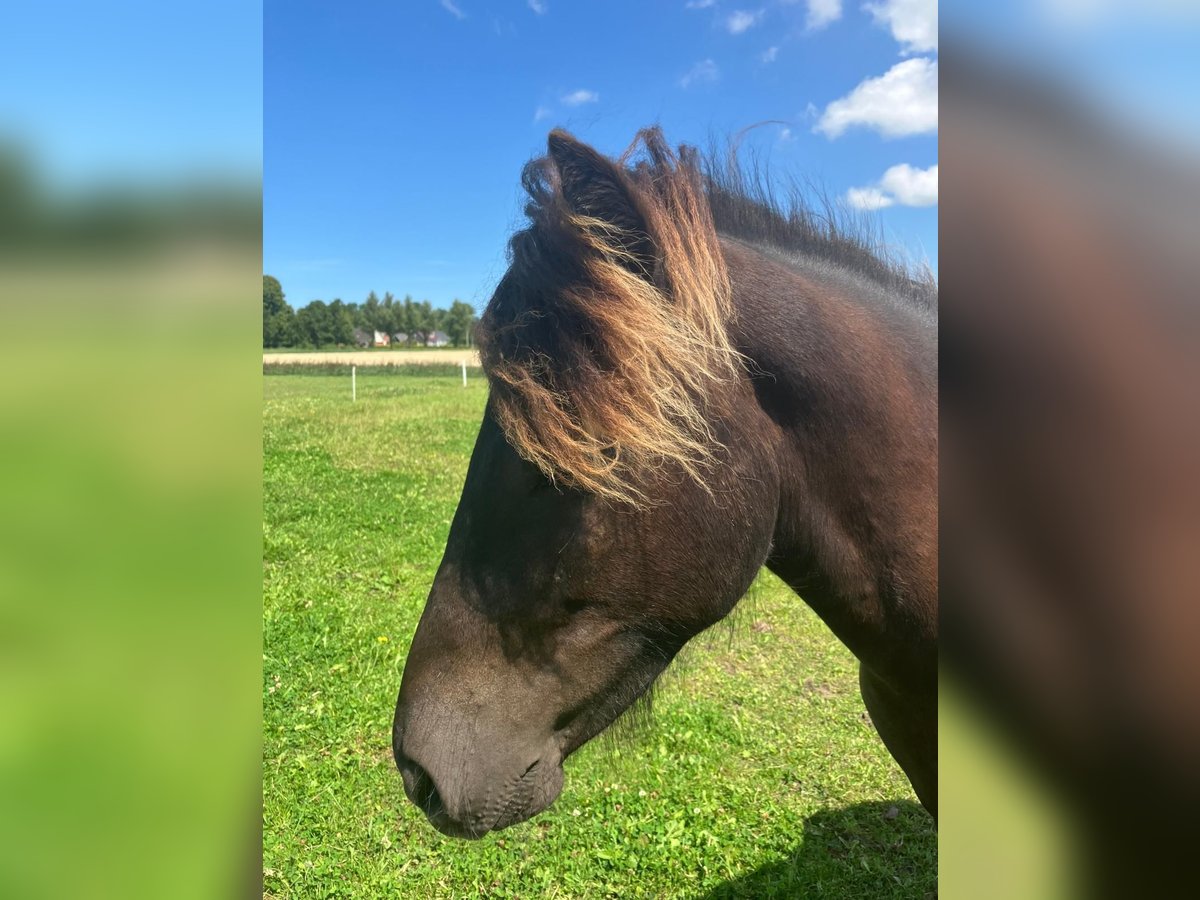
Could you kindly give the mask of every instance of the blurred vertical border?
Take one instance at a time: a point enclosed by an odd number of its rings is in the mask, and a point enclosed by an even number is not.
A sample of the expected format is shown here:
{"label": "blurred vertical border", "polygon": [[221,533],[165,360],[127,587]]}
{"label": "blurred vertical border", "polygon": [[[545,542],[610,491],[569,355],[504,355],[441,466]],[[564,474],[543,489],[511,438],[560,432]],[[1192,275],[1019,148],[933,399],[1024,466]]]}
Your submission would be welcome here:
{"label": "blurred vertical border", "polygon": [[260,893],[261,497],[259,300],[261,271],[262,13],[260,5],[235,2],[48,2],[8,4],[0,42],[0,629],[0,897],[223,897]]}
{"label": "blurred vertical border", "polygon": [[942,656],[940,886],[944,898],[1189,897],[1197,894],[1191,861],[1200,837],[1200,344],[1200,4],[1170,0],[1031,0],[1016,4],[942,3],[940,120],[941,348],[940,408]]}

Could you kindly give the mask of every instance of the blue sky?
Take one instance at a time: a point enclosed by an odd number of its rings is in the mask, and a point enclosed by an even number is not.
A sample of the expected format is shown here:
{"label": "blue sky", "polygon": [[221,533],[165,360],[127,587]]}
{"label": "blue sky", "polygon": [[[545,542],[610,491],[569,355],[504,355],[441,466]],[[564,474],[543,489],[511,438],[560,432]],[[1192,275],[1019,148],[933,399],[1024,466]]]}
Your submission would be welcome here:
{"label": "blue sky", "polygon": [[222,177],[246,184],[259,176],[262,150],[262,20],[258,6],[239,0],[208,0],[203,4],[149,0],[108,0],[102,3],[83,3],[78,0],[40,0],[36,4],[16,3],[5,6],[5,27],[0,30],[0,141],[16,143],[35,159],[39,175],[55,190],[73,190],[109,181],[153,185],[197,177]]}
{"label": "blue sky", "polygon": [[757,129],[748,140],[782,172],[821,185],[828,193],[877,210],[885,235],[916,258],[937,264],[936,4],[930,0],[767,2],[593,2],[558,0],[440,0],[327,2],[316,0],[267,0],[264,10],[264,271],[278,277],[293,307],[315,299],[361,301],[371,289],[446,305],[456,297],[482,308],[504,269],[504,242],[521,221],[520,166],[544,150],[547,131],[560,125],[609,154],[619,153],[640,127],[658,122],[672,142],[701,143],[766,119],[783,122]]}

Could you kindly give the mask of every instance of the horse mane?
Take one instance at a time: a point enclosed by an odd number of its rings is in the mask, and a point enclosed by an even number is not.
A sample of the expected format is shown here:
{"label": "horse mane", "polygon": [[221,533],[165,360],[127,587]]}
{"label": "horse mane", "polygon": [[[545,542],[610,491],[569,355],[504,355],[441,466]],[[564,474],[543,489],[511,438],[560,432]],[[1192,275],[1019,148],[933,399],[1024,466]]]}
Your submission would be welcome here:
{"label": "horse mane", "polygon": [[917,311],[937,316],[938,284],[928,264],[913,265],[907,257],[886,243],[879,232],[877,221],[865,214],[852,212],[832,201],[823,191],[807,189],[795,181],[778,182],[768,168],[753,158],[744,163],[733,143],[728,150],[710,149],[704,160],[704,174],[707,197],[716,229],[721,235],[777,251],[793,262],[819,260],[848,275],[869,282]]}
{"label": "horse mane", "polygon": [[684,145],[674,152],[657,127],[641,131],[619,161],[609,160],[559,130],[550,134],[548,155],[528,162],[522,173],[529,224],[509,241],[509,268],[476,327],[481,360],[491,386],[491,411],[514,449],[552,481],[637,507],[649,503],[648,479],[679,472],[702,485],[720,447],[709,424],[715,386],[737,378],[745,361],[730,343],[728,324],[734,317],[731,286],[717,233],[785,250],[798,250],[854,268],[889,287],[915,291],[917,280],[831,216],[822,222],[801,204],[787,210],[774,203],[763,182]]}

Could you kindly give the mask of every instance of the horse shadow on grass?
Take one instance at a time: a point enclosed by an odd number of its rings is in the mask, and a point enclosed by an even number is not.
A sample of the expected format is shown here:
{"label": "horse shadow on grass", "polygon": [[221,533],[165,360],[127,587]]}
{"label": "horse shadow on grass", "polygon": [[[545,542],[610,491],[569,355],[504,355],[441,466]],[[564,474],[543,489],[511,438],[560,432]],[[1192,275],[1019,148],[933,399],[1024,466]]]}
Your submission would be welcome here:
{"label": "horse shadow on grass", "polygon": [[805,819],[801,842],[788,857],[727,881],[701,897],[705,900],[733,900],[737,898],[871,898],[915,898],[919,900],[937,897],[937,828],[922,807],[909,801],[863,803],[819,812]]}

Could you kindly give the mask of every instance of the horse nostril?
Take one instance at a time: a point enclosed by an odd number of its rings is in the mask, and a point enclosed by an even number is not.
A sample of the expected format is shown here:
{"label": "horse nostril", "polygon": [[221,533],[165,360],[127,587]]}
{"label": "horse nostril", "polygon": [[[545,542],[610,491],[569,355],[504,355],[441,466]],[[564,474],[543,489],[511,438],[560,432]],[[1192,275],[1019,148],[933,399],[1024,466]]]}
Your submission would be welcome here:
{"label": "horse nostril", "polygon": [[410,759],[406,759],[404,766],[410,776],[411,784],[409,791],[410,799],[431,819],[445,812],[445,805],[432,778],[422,767]]}

